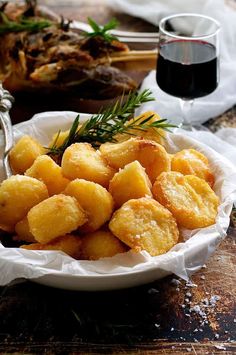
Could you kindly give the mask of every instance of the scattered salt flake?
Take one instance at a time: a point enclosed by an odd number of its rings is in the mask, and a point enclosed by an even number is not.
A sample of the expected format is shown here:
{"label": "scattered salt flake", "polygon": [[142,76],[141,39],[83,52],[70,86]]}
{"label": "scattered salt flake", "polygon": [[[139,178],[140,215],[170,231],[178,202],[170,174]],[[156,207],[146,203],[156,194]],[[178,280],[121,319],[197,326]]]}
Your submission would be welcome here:
{"label": "scattered salt flake", "polygon": [[228,334],[228,331],[224,331],[225,334]]}
{"label": "scattered salt flake", "polygon": [[232,321],[235,323],[236,323],[236,318]]}
{"label": "scattered salt flake", "polygon": [[174,331],[174,328],[172,326],[171,331]]}
{"label": "scattered salt flake", "polygon": [[156,328],[159,328],[160,326],[161,325],[156,323],[154,324]]}
{"label": "scattered salt flake", "polygon": [[184,308],[187,306],[184,304],[182,304],[181,307]]}
{"label": "scattered salt flake", "polygon": [[141,238],[140,234],[138,234],[133,237],[136,239],[140,239]]}
{"label": "scattered salt flake", "polygon": [[190,281],[186,283],[186,286],[189,287],[197,287],[197,284],[192,283],[192,281]]}
{"label": "scattered salt flake", "polygon": [[190,317],[190,314],[186,313],[185,315],[186,317]]}
{"label": "scattered salt flake", "polygon": [[185,302],[188,303],[189,303],[190,299],[189,301],[189,298],[185,298]]}
{"label": "scattered salt flake", "polygon": [[224,350],[225,352],[226,348],[223,344],[219,344],[221,345],[215,345],[215,348],[220,350]]}
{"label": "scattered salt flake", "polygon": [[191,352],[192,350],[192,348],[186,348],[187,352]]}
{"label": "scattered salt flake", "polygon": [[219,339],[219,334],[217,332],[215,335],[216,340],[217,339]]}
{"label": "scattered salt flake", "polygon": [[150,223],[151,226],[156,227],[157,225],[156,221],[155,220],[151,220]]}
{"label": "scattered salt flake", "polygon": [[203,280],[205,280],[205,276],[203,274],[200,278]]}
{"label": "scattered salt flake", "polygon": [[186,295],[188,297],[192,297],[192,294],[189,292],[187,292]]}
{"label": "scattered salt flake", "polygon": [[179,286],[178,288],[177,286],[176,291],[179,292],[180,290]]}
{"label": "scattered salt flake", "polygon": [[175,349],[175,346],[170,347],[173,349]]}
{"label": "scattered salt flake", "polygon": [[205,264],[201,267],[205,269],[206,268],[207,268],[206,264]]}
{"label": "scattered salt flake", "polygon": [[193,339],[195,343],[196,343],[200,342],[195,338]]}
{"label": "scattered salt flake", "polygon": [[213,306],[215,306],[216,302],[220,300],[221,298],[221,297],[217,295],[213,295],[213,297],[212,295],[209,301],[209,303]]}
{"label": "scattered salt flake", "polygon": [[181,284],[181,282],[177,279],[174,278],[171,280],[171,284],[177,286]]}

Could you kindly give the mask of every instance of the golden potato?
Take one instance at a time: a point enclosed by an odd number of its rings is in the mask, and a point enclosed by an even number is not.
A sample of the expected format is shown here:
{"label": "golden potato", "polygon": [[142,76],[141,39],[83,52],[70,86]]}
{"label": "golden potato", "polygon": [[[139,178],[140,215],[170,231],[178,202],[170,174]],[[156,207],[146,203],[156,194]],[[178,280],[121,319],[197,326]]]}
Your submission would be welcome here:
{"label": "golden potato", "polygon": [[97,183],[105,187],[107,187],[111,179],[115,172],[106,162],[99,152],[94,149],[90,144],[86,143],[75,143],[68,147],[63,154],[61,166],[62,166],[62,172],[65,177],[71,180],[78,178],[83,179]]}
{"label": "golden potato", "polygon": [[35,238],[34,237],[30,231],[29,229],[29,225],[27,217],[25,217],[15,225],[15,231],[17,234],[17,236],[13,239],[17,240],[29,242],[31,243],[36,242]]}
{"label": "golden potato", "polygon": [[31,137],[27,135],[26,135],[22,137],[21,137],[11,150],[9,156],[10,163],[11,167],[15,174],[16,173],[23,174],[33,163],[36,158],[41,155],[45,153],[45,150],[41,144]]}
{"label": "golden potato", "polygon": [[199,152],[194,149],[185,149],[180,151],[173,155],[171,162],[171,170],[179,172],[185,175],[194,175],[207,181],[211,187],[214,185],[214,176],[210,169],[209,162],[206,156]]}
{"label": "golden potato", "polygon": [[33,177],[44,182],[47,187],[50,196],[61,193],[65,188],[70,181],[63,176],[61,171],[61,167],[54,162],[49,156],[45,155],[40,155],[42,156],[37,157],[34,162],[30,168],[26,170],[25,175]]}
{"label": "golden potato", "polygon": [[81,254],[80,258],[90,260],[95,260],[106,257],[111,257],[119,253],[127,252],[128,248],[108,230],[100,230],[98,231],[84,235],[82,239]]}
{"label": "golden potato", "polygon": [[76,179],[68,184],[64,192],[65,195],[69,195],[75,197],[79,203],[86,213],[88,220],[81,228],[80,226],[80,231],[87,232],[91,232],[96,230],[100,228],[105,222],[109,220],[113,211],[113,207],[114,203],[111,195],[105,188],[100,185],[93,182],[82,179]]}
{"label": "golden potato", "polygon": [[183,175],[177,172],[163,172],[157,179],[153,186],[153,195],[159,202],[171,211],[180,226],[191,229],[206,227],[215,223],[215,221],[217,214],[217,210],[219,203],[219,199],[206,181],[193,175]]}
{"label": "golden potato", "polygon": [[75,230],[86,222],[87,218],[85,213],[75,198],[61,194],[59,194],[48,198],[32,208],[28,214],[28,219],[30,231],[38,242],[45,244],[60,236],[64,235],[71,232]]}
{"label": "golden potato", "polygon": [[150,196],[152,197],[151,188],[151,183],[146,173],[144,168],[142,166],[137,160],[128,164],[122,169],[116,173],[110,182],[109,187],[109,191],[113,197],[116,207],[120,207],[122,204],[131,199],[136,199],[141,197]]}
{"label": "golden potato", "polygon": [[3,181],[0,187],[0,227],[4,230],[9,231],[13,231],[15,224],[23,219],[27,214],[30,209],[37,204],[48,197],[48,192],[45,184],[37,179],[31,177],[19,175],[14,175],[8,179]]}
{"label": "golden potato", "polygon": [[179,238],[179,233],[176,222],[170,211],[153,199],[142,197],[144,198],[130,200],[123,204],[122,207],[115,212],[109,224],[109,227],[113,234],[130,247],[136,251],[145,250],[151,255],[154,256],[165,253],[177,243]]}
{"label": "golden potato", "polygon": [[55,239],[48,243],[44,244],[39,243],[35,243],[27,245],[22,245],[21,248],[29,250],[57,250],[62,251],[72,257],[76,259],[78,259],[81,251],[81,238],[77,236],[71,235],[73,234],[67,234],[69,235],[62,236]]}
{"label": "golden potato", "polygon": [[171,167],[170,158],[164,147],[157,143],[156,142],[140,138],[132,138],[128,140],[120,143],[105,143],[100,146],[100,150],[102,155],[107,161],[109,165],[116,169],[122,168],[129,163],[137,159],[145,169],[152,183],[154,182],[156,178],[161,172],[165,171],[169,171]]}
{"label": "golden potato", "polygon": [[65,130],[67,131],[62,131],[55,133],[52,137],[52,139],[50,143],[49,142],[49,147],[59,147],[63,144],[65,140],[68,136],[69,134],[69,130]]}

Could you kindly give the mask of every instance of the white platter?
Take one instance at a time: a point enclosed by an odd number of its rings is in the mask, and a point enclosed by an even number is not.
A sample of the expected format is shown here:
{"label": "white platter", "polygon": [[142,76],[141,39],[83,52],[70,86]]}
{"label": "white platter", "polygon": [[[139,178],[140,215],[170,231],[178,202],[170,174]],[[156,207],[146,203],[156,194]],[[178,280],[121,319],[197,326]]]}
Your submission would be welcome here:
{"label": "white platter", "polygon": [[[136,253],[130,252],[117,255],[111,258],[106,258],[96,261],[81,261],[75,260],[61,252],[53,251],[34,251],[15,248],[4,248],[0,243],[0,285],[4,285],[17,278],[26,278],[45,285],[66,289],[75,290],[92,291],[111,290],[136,286],[160,279],[172,273],[186,279],[202,267],[224,237],[229,223],[229,217],[236,191],[236,175],[235,168],[224,158],[209,147],[186,136],[181,131],[171,135],[168,139],[168,149],[170,153],[186,148],[196,148],[207,156],[210,162],[216,178],[215,190],[221,201],[216,224],[207,228],[191,231],[184,231],[186,241],[178,244],[167,253],[157,257],[151,257],[147,252]],[[38,139],[42,144],[47,145],[53,133],[68,129],[76,116],[75,112],[46,112],[35,116],[29,121],[18,124],[14,128],[16,141],[22,134],[28,134]],[[87,120],[89,115],[81,114],[81,120]],[[4,175],[0,166],[0,178]],[[0,139],[0,148],[2,143]]]}

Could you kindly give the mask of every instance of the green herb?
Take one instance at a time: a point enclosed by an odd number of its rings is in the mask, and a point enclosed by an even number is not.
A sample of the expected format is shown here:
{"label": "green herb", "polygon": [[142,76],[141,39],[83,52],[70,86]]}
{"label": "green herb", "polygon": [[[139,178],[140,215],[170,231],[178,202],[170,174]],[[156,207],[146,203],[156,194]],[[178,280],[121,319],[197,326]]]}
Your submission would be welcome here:
{"label": "green herb", "polygon": [[105,41],[110,42],[113,40],[117,40],[117,37],[116,37],[108,32],[118,26],[118,21],[115,19],[114,18],[110,20],[107,24],[103,26],[99,26],[93,19],[89,18],[88,17],[88,22],[91,27],[93,31],[91,32],[85,32],[86,36],[91,37],[89,38],[98,36],[102,37]]}
{"label": "green herb", "polygon": [[47,27],[51,26],[51,22],[47,20],[34,20],[26,18],[21,17],[18,22],[16,21],[9,20],[7,16],[1,11],[0,14],[0,35],[3,34],[14,32],[28,31],[29,32],[36,32],[41,30]]}
{"label": "green herb", "polygon": [[77,142],[87,142],[96,148],[100,146],[102,143],[109,142],[116,142],[115,136],[118,134],[124,133],[132,135],[136,135],[135,131],[141,131],[145,131],[150,128],[161,129],[168,131],[172,128],[177,126],[168,123],[166,119],[162,119],[157,121],[151,122],[152,115],[143,119],[129,120],[133,114],[135,109],[139,107],[143,103],[155,100],[153,99],[149,90],[144,90],[141,94],[134,93],[130,93],[126,101],[124,101],[124,96],[116,102],[114,106],[107,109],[100,113],[94,115],[79,127],[80,121],[80,116],[78,115],[73,123],[68,136],[60,147],[57,146],[57,142],[60,132],[58,134],[52,147],[48,148],[48,154],[60,157],[68,146]]}

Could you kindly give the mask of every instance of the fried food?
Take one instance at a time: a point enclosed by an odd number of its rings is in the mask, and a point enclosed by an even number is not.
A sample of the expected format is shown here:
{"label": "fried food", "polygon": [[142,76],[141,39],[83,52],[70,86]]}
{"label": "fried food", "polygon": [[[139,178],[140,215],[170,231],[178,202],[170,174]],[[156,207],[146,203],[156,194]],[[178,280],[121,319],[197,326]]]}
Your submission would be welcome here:
{"label": "fried food", "polygon": [[207,181],[211,187],[214,185],[214,176],[210,168],[208,160],[206,156],[194,149],[185,149],[173,155],[171,162],[171,170],[179,172],[185,175],[194,175]]}
{"label": "fried food", "polygon": [[152,193],[153,191],[154,198],[171,211],[180,226],[190,229],[201,228],[209,226],[215,223],[219,203],[219,199],[206,181],[193,175],[183,175],[177,172],[163,172],[157,179],[153,186]]}
{"label": "fried food", "polygon": [[87,217],[84,211],[75,198],[70,196],[59,194],[48,198],[32,208],[27,215],[29,224],[30,231],[38,242],[45,244],[50,242],[54,239],[58,237],[69,233],[75,230],[82,225],[87,221]]}
{"label": "fried food", "polygon": [[179,238],[179,233],[175,219],[170,212],[170,211],[153,199],[144,197],[139,199],[133,199],[123,204],[121,208],[114,213],[110,222],[109,227],[113,234],[123,242],[136,251],[145,250],[151,255],[154,256],[165,253],[177,243]]}
{"label": "fried food", "polygon": [[29,168],[30,168],[36,158],[41,155],[45,153],[45,150],[41,144],[37,141],[31,137],[27,135],[21,137],[11,150],[9,156],[10,163],[11,167],[15,174],[22,174]]}
{"label": "fried food", "polygon": [[128,249],[126,245],[125,245],[108,230],[99,230],[89,234],[84,235],[82,239],[81,254],[81,259],[90,260],[97,260],[101,258],[107,257],[111,257],[119,253],[125,253]]}
{"label": "fried food", "polygon": [[62,172],[65,177],[71,180],[78,178],[83,179],[97,183],[105,187],[107,187],[111,178],[112,178],[115,172],[106,162],[104,158],[100,155],[99,151],[96,151],[90,144],[86,143],[76,143],[69,146],[65,151],[63,155],[61,164],[62,168]]}
{"label": "fried food", "polygon": [[40,155],[42,156],[37,157],[34,162],[30,168],[26,170],[25,175],[33,177],[39,180],[44,182],[47,187],[50,196],[61,193],[66,187],[70,180],[66,179],[62,174],[61,167],[54,162],[49,156],[45,155]]}
{"label": "fried food", "polygon": [[80,227],[80,231],[85,232],[91,232],[96,230],[100,228],[103,224],[109,220],[113,211],[113,207],[114,203],[111,195],[105,188],[100,185],[93,182],[82,179],[76,179],[68,184],[64,192],[65,195],[69,195],[75,197],[79,203],[86,213],[88,220],[84,225]]}
{"label": "fried food", "polygon": [[15,231],[17,234],[18,235],[14,237],[14,240],[16,240],[28,242],[32,243],[36,242],[35,238],[34,237],[30,231],[29,229],[29,225],[27,217],[25,217],[15,225]]}
{"label": "fried food", "polygon": [[3,181],[0,187],[0,228],[6,231],[14,231],[15,225],[25,217],[31,208],[47,198],[48,198],[48,193],[46,185],[42,182],[34,178],[26,176],[19,175],[15,175]]}
{"label": "fried food", "polygon": [[100,146],[100,151],[102,155],[107,161],[109,165],[116,169],[122,168],[129,163],[138,160],[145,169],[152,183],[154,182],[156,178],[161,172],[170,170],[171,166],[170,158],[168,154],[164,148],[159,144],[153,141],[140,138],[132,138],[128,140],[120,143],[105,143]]}
{"label": "fried food", "polygon": [[143,197],[148,196],[152,197],[151,188],[151,183],[146,173],[144,168],[142,166],[137,160],[128,164],[122,169],[116,173],[110,182],[109,187],[109,191],[113,197],[116,207],[120,207],[124,203],[129,200]]}
{"label": "fried food", "polygon": [[81,252],[81,238],[77,236],[70,234],[69,234],[57,238],[48,243],[44,244],[39,243],[35,243],[27,245],[22,245],[21,248],[29,250],[57,250],[65,252],[68,255],[78,260]]}

